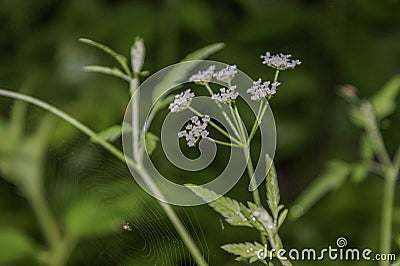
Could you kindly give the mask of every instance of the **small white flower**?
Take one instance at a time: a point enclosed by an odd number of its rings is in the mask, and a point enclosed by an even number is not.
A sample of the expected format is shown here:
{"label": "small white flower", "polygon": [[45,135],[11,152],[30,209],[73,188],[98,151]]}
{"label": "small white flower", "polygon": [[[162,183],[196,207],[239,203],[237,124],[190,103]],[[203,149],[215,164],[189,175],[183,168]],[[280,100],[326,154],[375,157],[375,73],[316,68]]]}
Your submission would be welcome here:
{"label": "small white flower", "polygon": [[212,95],[211,98],[216,101],[229,104],[237,98],[239,94],[236,90],[236,86],[232,86],[229,88],[221,88],[219,93],[215,94]]}
{"label": "small white flower", "polygon": [[206,115],[201,119],[197,116],[193,116],[191,119],[191,123],[187,125],[186,124],[185,130],[178,132],[178,138],[185,137],[188,146],[190,147],[194,147],[197,141],[201,138],[206,138],[209,134],[209,133],[206,129],[207,125],[210,120],[210,116]]}
{"label": "small white flower", "polygon": [[208,68],[208,69],[203,71],[199,71],[198,73],[191,76],[189,80],[191,82],[202,84],[210,82],[214,73],[215,69],[215,65],[213,65]]}
{"label": "small white flower", "polygon": [[177,112],[181,111],[185,109],[189,106],[192,99],[195,96],[193,92],[192,93],[190,89],[187,89],[186,91],[179,93],[181,94],[175,95],[174,101],[169,105],[168,109],[172,112]]}
{"label": "small white flower", "polygon": [[213,76],[219,81],[228,83],[233,79],[237,72],[237,68],[236,65],[231,65],[233,66],[228,66],[218,72],[214,73]]}
{"label": "small white flower", "polygon": [[253,82],[253,86],[251,88],[247,89],[247,93],[249,93],[252,95],[251,98],[253,100],[258,100],[262,99],[266,97],[270,98],[271,97],[277,92],[277,87],[282,83],[276,82],[272,83],[271,85],[269,81],[267,81],[262,83],[261,79],[257,79],[259,80]]}
{"label": "small white flower", "polygon": [[266,55],[262,55],[261,57],[264,61],[261,63],[265,64],[270,67],[279,70],[283,70],[292,69],[297,66],[301,64],[301,60],[292,60],[290,54],[284,54],[280,53],[275,55],[271,55],[270,52],[266,52]]}

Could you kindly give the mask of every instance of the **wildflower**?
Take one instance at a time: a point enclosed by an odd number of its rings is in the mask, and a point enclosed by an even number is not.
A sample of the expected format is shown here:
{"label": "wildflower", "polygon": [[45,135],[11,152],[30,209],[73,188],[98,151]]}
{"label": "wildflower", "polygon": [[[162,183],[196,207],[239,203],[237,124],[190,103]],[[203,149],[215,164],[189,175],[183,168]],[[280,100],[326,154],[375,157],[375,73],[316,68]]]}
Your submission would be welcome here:
{"label": "wildflower", "polygon": [[133,230],[131,225],[129,223],[125,222],[124,223],[122,227],[125,231],[132,231]]}
{"label": "wildflower", "polygon": [[272,84],[268,81],[262,83],[261,79],[257,79],[259,80],[253,82],[253,86],[251,88],[247,89],[247,93],[249,93],[252,95],[251,98],[253,100],[259,100],[266,97],[270,98],[271,97],[277,92],[277,87],[282,83],[276,82],[272,83]]}
{"label": "wildflower", "polygon": [[189,106],[192,99],[195,96],[193,92],[192,93],[190,89],[187,89],[186,91],[179,93],[181,94],[175,95],[174,101],[169,105],[168,109],[172,112],[177,112],[181,111],[185,109]]}
{"label": "wildflower", "polygon": [[296,65],[300,65],[302,61],[298,60],[292,60],[290,54],[284,54],[280,53],[275,55],[272,55],[268,52],[266,52],[266,55],[262,55],[260,59],[264,59],[263,64],[265,64],[270,67],[278,70],[282,70],[293,69]]}
{"label": "wildflower", "polygon": [[236,92],[236,86],[232,86],[229,88],[221,88],[219,93],[215,94],[212,95],[211,98],[216,101],[229,104],[237,98],[239,94],[240,93]]}
{"label": "wildflower", "polygon": [[210,82],[215,70],[215,65],[213,65],[208,68],[208,69],[203,71],[199,71],[198,73],[191,76],[189,80],[191,82],[202,84]]}
{"label": "wildflower", "polygon": [[225,82],[228,83],[233,79],[237,72],[237,68],[236,65],[231,65],[233,66],[228,66],[220,71],[213,74],[214,77],[219,81]]}
{"label": "wildflower", "polygon": [[200,138],[206,138],[209,134],[209,133],[206,129],[207,125],[210,120],[210,116],[206,115],[201,119],[197,116],[193,116],[191,119],[191,123],[187,125],[186,124],[185,130],[178,132],[178,138],[185,137],[185,138],[189,147],[193,147]]}

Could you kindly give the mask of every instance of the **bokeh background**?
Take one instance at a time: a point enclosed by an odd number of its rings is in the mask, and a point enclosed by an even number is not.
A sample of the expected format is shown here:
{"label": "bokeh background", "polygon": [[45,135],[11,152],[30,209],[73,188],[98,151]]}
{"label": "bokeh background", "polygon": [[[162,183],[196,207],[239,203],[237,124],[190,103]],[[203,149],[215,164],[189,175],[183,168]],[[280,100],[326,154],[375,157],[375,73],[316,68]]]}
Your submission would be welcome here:
{"label": "bokeh background", "polygon": [[[128,88],[124,82],[111,77],[82,72],[82,66],[89,64],[114,65],[113,61],[97,50],[78,42],[78,38],[85,37],[104,43],[127,56],[135,37],[140,36],[144,39],[147,51],[144,69],[151,73],[178,61],[190,52],[209,44],[223,42],[227,46],[210,59],[236,65],[253,78],[271,79],[273,72],[262,65],[259,56],[267,51],[289,53],[303,62],[299,68],[281,74],[282,87],[272,104],[277,126],[278,144],[275,159],[281,190],[281,200],[290,208],[299,196],[324,170],[328,161],[356,162],[359,158],[361,130],[352,124],[348,114],[348,104],[338,96],[338,88],[345,84],[353,84],[362,98],[371,96],[400,70],[400,2],[395,0],[279,1],[273,0],[204,1],[200,0],[128,1],[94,0],[76,1],[34,0],[0,0],[0,87],[23,91],[56,105],[97,131],[121,122],[129,97]],[[71,255],[68,265],[194,265],[181,241],[155,201],[134,184],[126,167],[69,125],[55,118],[50,118],[43,123],[48,125],[46,140],[41,147],[45,164],[42,169],[47,199],[61,229],[65,219],[74,224],[86,223],[85,233],[96,227],[113,208],[116,199],[124,211],[121,220],[129,221],[133,230],[128,232],[115,228],[108,231],[99,230],[85,234]],[[291,217],[282,229],[283,243],[289,248],[334,246],[338,236],[346,237],[351,247],[378,249],[379,216],[382,179],[371,175],[359,183],[349,178],[322,198],[301,217]],[[244,228],[234,228],[226,224],[207,206],[176,209],[212,265],[237,265],[232,256],[219,248],[221,244],[257,240],[257,232]],[[10,227],[28,237],[38,251],[4,265],[33,265],[44,256],[45,243],[24,191],[2,168],[0,183],[0,229],[7,231]],[[3,166],[21,167],[29,177],[29,169],[19,156],[10,160],[10,151],[35,133],[46,113],[34,107],[28,107],[24,135],[16,140],[4,133],[0,145],[12,147],[0,154]],[[382,123],[383,133],[389,152],[394,155],[400,141],[400,111],[398,110]],[[12,100],[0,97],[0,131],[11,123]],[[245,177],[228,195],[242,201],[251,200]],[[202,183],[202,174],[194,177],[183,177],[185,182]],[[159,146],[153,155],[163,168],[162,151]],[[87,221],[81,214],[96,208],[100,210]],[[395,215],[396,235],[400,222],[400,208]],[[181,171],[174,172],[167,167],[171,176],[184,175]],[[349,262],[348,265],[370,265],[365,262]],[[312,262],[300,262],[295,265],[320,265]],[[326,265],[338,265],[327,260]],[[97,205],[98,200],[108,204]],[[400,251],[393,241],[396,252]],[[214,172],[210,168],[206,175]]]}

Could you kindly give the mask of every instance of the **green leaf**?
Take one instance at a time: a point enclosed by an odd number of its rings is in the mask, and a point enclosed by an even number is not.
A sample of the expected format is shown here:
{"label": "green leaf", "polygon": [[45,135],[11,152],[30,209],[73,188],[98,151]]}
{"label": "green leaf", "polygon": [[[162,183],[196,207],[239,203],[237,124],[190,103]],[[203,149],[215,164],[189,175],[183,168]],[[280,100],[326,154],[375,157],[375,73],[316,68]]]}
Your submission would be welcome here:
{"label": "green leaf", "polygon": [[376,115],[377,119],[381,119],[391,114],[396,108],[396,98],[400,91],[400,74],[395,76],[386,83],[372,98],[372,102]]}
{"label": "green leaf", "polygon": [[291,210],[291,215],[293,218],[297,218],[301,216],[322,197],[329,192],[340,187],[344,182],[350,173],[352,167],[348,164],[340,161],[331,161],[328,166],[325,172],[314,180],[312,184],[305,190],[295,202]]}
{"label": "green leaf", "polygon": [[240,207],[241,211],[251,225],[253,227],[257,230],[263,234],[267,236],[268,234],[268,232],[262,223],[253,215],[253,211],[246,207],[244,204],[240,203]]}
{"label": "green leaf", "polygon": [[278,210],[280,199],[280,195],[276,170],[272,161],[270,157],[266,153],[266,165],[270,167],[267,174],[267,179],[266,183],[267,187],[267,202],[275,222],[278,218],[278,214],[279,210]]}
{"label": "green leaf", "polygon": [[[154,103],[166,90],[167,90],[174,86],[182,80],[194,67],[200,63],[200,62],[194,62],[191,64],[179,64],[172,68],[167,74],[162,81],[155,86],[152,97]],[[220,50],[224,47],[224,43],[215,43],[217,44],[212,44],[205,47],[201,48],[190,54],[180,61],[181,62],[204,59]]]}
{"label": "green leaf", "polygon": [[361,162],[363,163],[354,164],[351,170],[351,177],[354,182],[358,183],[364,180],[367,176],[369,172],[369,167],[367,163]]}
{"label": "green leaf", "polygon": [[64,214],[63,219],[63,223],[65,227],[66,234],[70,234],[77,238],[87,238],[107,235],[107,234],[119,232],[122,227],[123,221],[129,221],[143,214],[143,208],[149,204],[149,198],[141,194],[137,187],[133,183],[129,178],[124,180],[108,182],[107,185],[101,184],[91,189],[89,194],[86,190],[82,197],[75,200],[68,208]]}
{"label": "green leaf", "polygon": [[91,72],[103,74],[114,76],[122,79],[128,82],[130,82],[131,78],[127,75],[123,73],[120,69],[114,67],[114,68],[107,67],[103,66],[91,65],[92,66],[87,66],[83,67],[84,70],[88,72]]}
{"label": "green leaf", "polygon": [[220,213],[225,219],[227,223],[237,226],[247,226],[252,227],[248,220],[242,212],[239,202],[230,198],[221,196],[214,192],[210,190],[191,184],[184,185],[191,190],[197,195],[205,201],[210,203],[207,204],[217,212]]}
{"label": "green leaf", "polygon": [[127,75],[130,75],[130,72],[127,63],[128,61],[126,57],[116,52],[112,49],[109,47],[105,45],[94,41],[89,39],[84,38],[80,38],[79,41],[86,44],[93,46],[99,49],[113,57],[121,66],[123,68]]}
{"label": "green leaf", "polygon": [[9,228],[1,228],[0,231],[0,265],[7,265],[12,262],[16,260],[21,259],[29,255],[33,255],[36,249],[32,241],[28,237],[17,231]]}
{"label": "green leaf", "polygon": [[[255,242],[254,243],[246,242],[244,243],[238,243],[228,244],[221,246],[222,249],[228,252],[237,256],[239,256],[239,260],[243,260],[244,259],[253,262],[257,260],[263,261],[258,256],[260,250],[264,251],[265,253],[265,248],[262,244]],[[267,251],[266,257],[270,258],[270,253],[271,252]]]}
{"label": "green leaf", "polygon": [[[113,142],[114,141],[121,136],[122,132],[128,132],[132,130],[130,125],[126,123],[124,123],[123,126],[119,125],[115,125],[102,131],[99,133],[98,134],[99,137],[107,141]],[[96,140],[92,138],[90,139],[92,142],[96,142]]]}
{"label": "green leaf", "polygon": [[278,224],[277,229],[279,229],[280,228],[287,217],[288,211],[288,209],[284,209],[280,214],[278,220]]}
{"label": "green leaf", "polygon": [[103,235],[110,233],[119,221],[115,217],[105,210],[107,209],[103,206],[100,205],[102,204],[93,200],[88,199],[86,200],[80,200],[69,208],[64,219],[65,222],[66,232],[78,238],[82,238]]}
{"label": "green leaf", "polygon": [[276,225],[273,219],[266,209],[251,202],[248,202],[249,209],[251,210],[251,215],[253,215],[249,218],[254,221],[254,217],[263,227],[262,231],[261,229],[258,230],[266,235],[271,235],[276,233]]}
{"label": "green leaf", "polygon": [[158,140],[159,142],[159,137],[152,133],[147,131],[145,134],[145,142],[146,150],[149,155],[151,155],[153,151],[154,151],[157,146]]}

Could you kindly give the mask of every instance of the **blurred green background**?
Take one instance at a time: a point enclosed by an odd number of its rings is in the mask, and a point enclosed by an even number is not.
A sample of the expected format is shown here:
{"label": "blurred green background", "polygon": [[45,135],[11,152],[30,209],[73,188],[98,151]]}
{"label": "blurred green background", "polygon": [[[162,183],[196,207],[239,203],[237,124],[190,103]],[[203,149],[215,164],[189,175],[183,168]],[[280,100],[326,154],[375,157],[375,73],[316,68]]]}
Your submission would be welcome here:
{"label": "blurred green background", "polygon": [[[275,158],[280,184],[282,201],[289,207],[307,186],[323,171],[327,161],[335,158],[351,163],[359,159],[360,130],[350,122],[347,105],[336,93],[339,85],[350,84],[356,86],[361,97],[370,97],[389,79],[400,72],[400,0],[281,1],[271,0],[204,1],[200,0],[128,1],[75,0],[67,1],[43,0],[0,0],[0,87],[24,91],[59,107],[98,131],[121,122],[129,96],[127,85],[115,78],[82,72],[82,66],[89,64],[111,65],[115,62],[95,49],[78,42],[78,38],[85,37],[104,43],[127,56],[136,35],[144,39],[147,52],[144,68],[152,73],[179,60],[192,51],[214,42],[225,42],[225,48],[210,59],[236,65],[253,78],[272,79],[272,72],[262,65],[259,56],[267,51],[289,53],[303,62],[298,68],[281,74],[282,89],[272,102],[278,133],[278,144]],[[42,169],[47,199],[60,226],[65,219],[71,224],[80,223],[82,218],[87,225],[83,230],[87,233],[118,207],[118,215],[133,226],[132,232],[113,230],[106,232],[100,230],[85,234],[69,261],[69,265],[194,265],[182,243],[155,201],[132,182],[127,168],[66,123],[54,118],[43,122],[48,125],[46,141],[34,148],[42,149],[45,165]],[[338,237],[345,236],[352,247],[377,249],[382,179],[371,176],[362,182],[346,181],[344,185],[322,198],[312,209],[297,220],[288,221],[281,230],[285,247],[293,248],[334,246]],[[234,228],[222,223],[219,216],[206,206],[191,208],[175,208],[212,265],[236,265],[231,256],[219,248],[220,244],[257,240],[257,232],[244,228]],[[4,168],[0,185],[0,229],[6,231],[10,228],[28,236],[35,249],[42,250],[45,243],[22,189],[7,177]],[[382,123],[383,133],[389,152],[394,154],[400,141],[400,111],[398,110]],[[46,113],[38,108],[29,107],[24,132],[27,136],[34,134]],[[13,101],[0,97],[0,131],[9,125]],[[228,195],[243,201],[251,199],[244,178]],[[46,253],[28,253],[24,257],[5,265],[31,265]],[[24,141],[20,138],[12,142],[11,136],[1,135],[0,145],[11,145],[10,151]],[[98,210],[91,221],[80,216],[93,208]],[[397,234],[400,221],[400,209],[396,208],[395,218]],[[162,158],[162,150],[158,147],[153,156]],[[299,262],[294,265],[320,265],[309,262]],[[195,177],[190,182],[201,183],[201,177]],[[0,160],[7,164],[4,153]],[[326,265],[338,265],[327,260]],[[358,265],[370,265],[364,261]]]}

